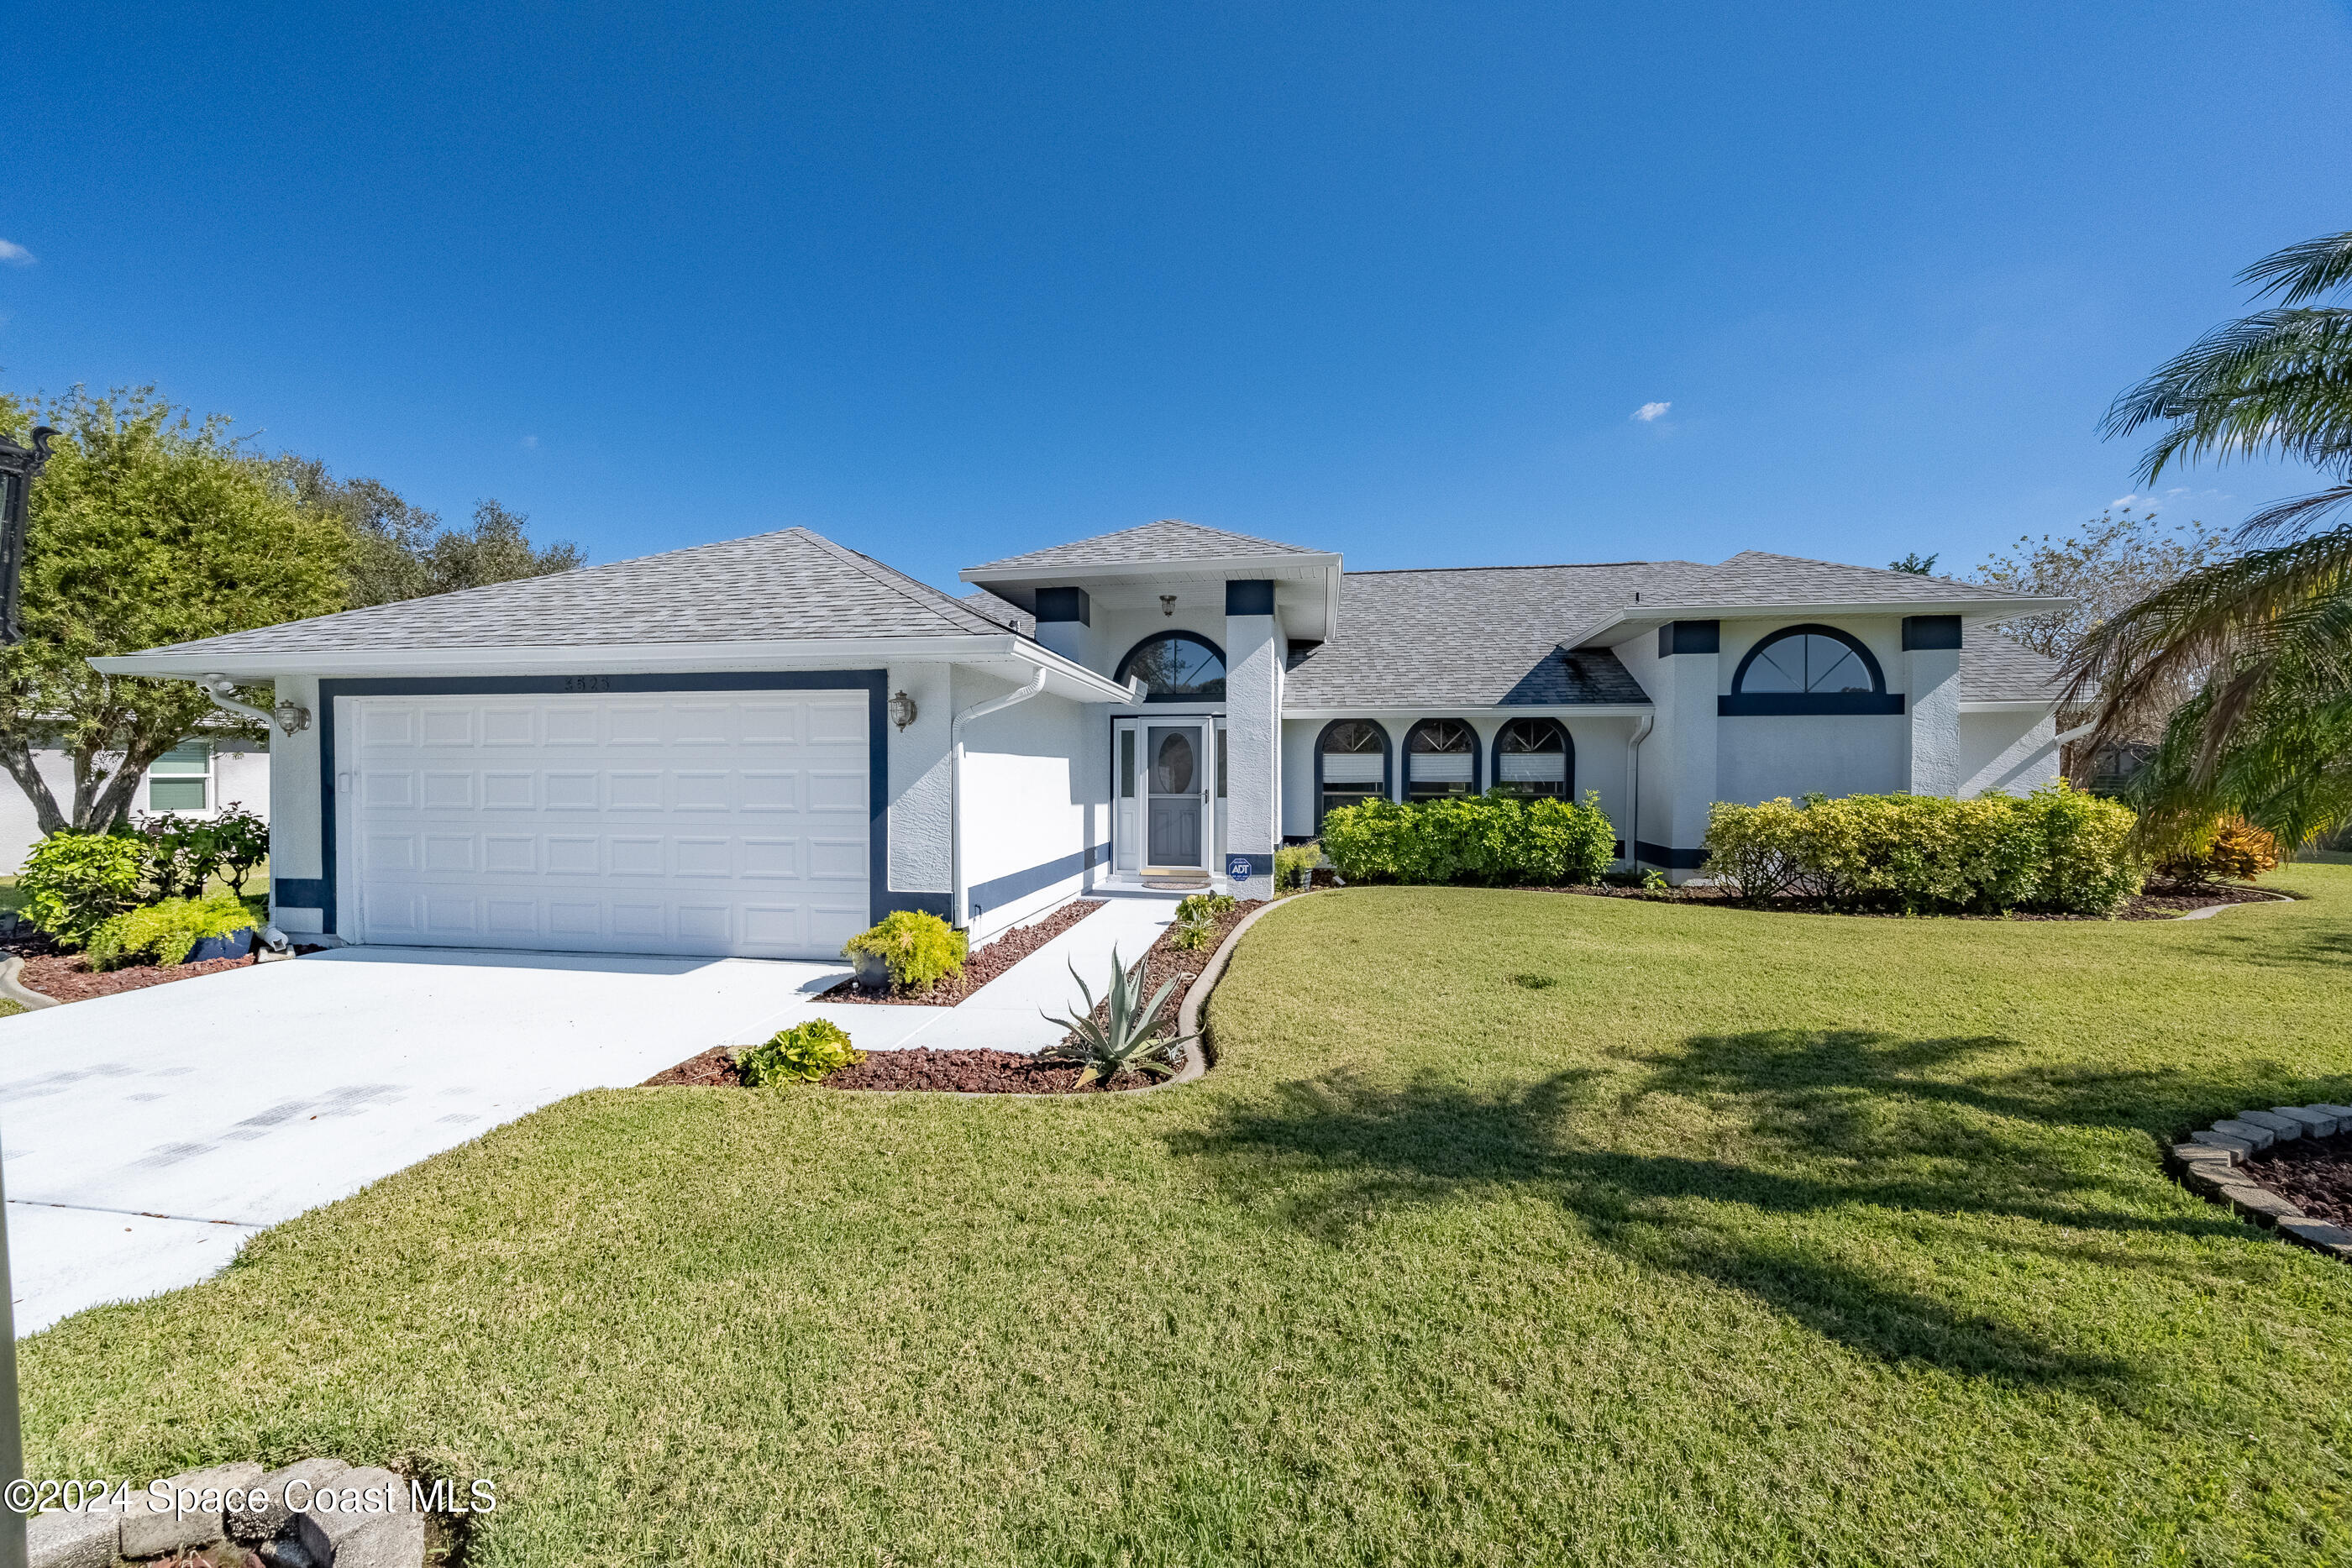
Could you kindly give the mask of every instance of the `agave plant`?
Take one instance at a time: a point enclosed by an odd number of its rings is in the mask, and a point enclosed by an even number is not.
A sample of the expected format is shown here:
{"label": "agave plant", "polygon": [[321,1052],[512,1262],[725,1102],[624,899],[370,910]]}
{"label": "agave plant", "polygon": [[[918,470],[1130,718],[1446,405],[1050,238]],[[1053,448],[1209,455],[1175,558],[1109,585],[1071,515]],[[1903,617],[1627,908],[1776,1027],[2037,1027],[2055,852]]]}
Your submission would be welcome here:
{"label": "agave plant", "polygon": [[1050,1021],[1066,1025],[1073,1036],[1040,1053],[1041,1060],[1077,1062],[1081,1069],[1074,1088],[1095,1082],[1108,1083],[1129,1071],[1163,1078],[1176,1071],[1168,1057],[1194,1036],[1174,1036],[1164,1033],[1158,1016],[1177,982],[1171,977],[1146,1003],[1137,1006],[1142,984],[1131,977],[1114,948],[1105,1020],[1095,1019],[1095,998],[1072,964],[1071,970],[1086,1006],[1059,1019],[1045,1014]]}

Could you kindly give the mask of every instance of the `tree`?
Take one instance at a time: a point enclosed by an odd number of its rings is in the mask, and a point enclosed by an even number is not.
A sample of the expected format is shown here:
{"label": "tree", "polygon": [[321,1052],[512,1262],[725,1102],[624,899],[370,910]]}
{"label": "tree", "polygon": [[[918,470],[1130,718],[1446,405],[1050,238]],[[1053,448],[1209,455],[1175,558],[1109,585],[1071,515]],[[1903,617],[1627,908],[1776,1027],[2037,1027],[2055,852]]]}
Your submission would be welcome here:
{"label": "tree", "polygon": [[2092,631],[2158,590],[2224,554],[2228,536],[2200,522],[2167,524],[2153,512],[2135,513],[2129,508],[2105,510],[2075,533],[2057,538],[2021,536],[2008,552],[1992,554],[1972,573],[1972,580],[2021,593],[2074,599],[2074,609],[2009,622],[2003,629],[2018,641],[2053,659],[2067,660]]}
{"label": "tree", "polygon": [[[144,387],[92,398],[79,390],[47,406],[29,406],[0,394],[0,423],[17,427],[36,416],[65,431],[31,495],[22,587],[25,642],[0,652],[0,762],[26,793],[42,832],[107,830],[122,822],[144,770],[215,710],[211,699],[189,681],[100,676],[85,661],[341,609],[347,530],[301,506],[275,467],[243,452],[221,415],[198,423]],[[73,762],[71,809],[62,809],[33,765],[35,749],[61,747]]]}
{"label": "tree", "polygon": [[2094,743],[2127,733],[2184,688],[2195,694],[2168,714],[2154,765],[2137,792],[2152,834],[2192,832],[2217,813],[2236,811],[2286,842],[2303,842],[2352,815],[2352,527],[2328,520],[2352,496],[2352,308],[2308,304],[2352,282],[2352,233],[2296,244],[2258,261],[2240,275],[2257,300],[2276,294],[2276,307],[2218,328],[2116,400],[2102,427],[2109,436],[2155,429],[2139,474],[2151,483],[2171,465],[2198,458],[2285,458],[2309,463],[2336,481],[2322,490],[2265,507],[2240,529],[2241,554],[2203,563],[2105,619],[2084,637],[2068,661],[2070,698],[2097,704]]}
{"label": "tree", "polygon": [[568,540],[534,548],[524,530],[528,518],[490,498],[477,504],[470,528],[445,529],[438,514],[412,505],[375,478],[335,479],[320,461],[288,455],[278,459],[278,466],[303,506],[338,519],[354,539],[347,569],[350,601],[353,606],[384,603],[571,570],[585,563],[585,552]]}
{"label": "tree", "polygon": [[1940,555],[1932,553],[1924,556],[1913,550],[1901,559],[1889,563],[1889,570],[1908,574],[1923,576],[1931,576]]}

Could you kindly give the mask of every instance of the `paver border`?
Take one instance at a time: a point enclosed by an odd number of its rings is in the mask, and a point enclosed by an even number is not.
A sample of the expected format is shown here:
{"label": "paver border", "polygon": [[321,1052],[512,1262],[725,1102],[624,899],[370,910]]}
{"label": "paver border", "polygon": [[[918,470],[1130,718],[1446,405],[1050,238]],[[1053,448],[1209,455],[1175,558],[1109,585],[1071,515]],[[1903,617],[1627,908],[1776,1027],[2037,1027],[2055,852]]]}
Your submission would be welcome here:
{"label": "paver border", "polygon": [[2246,1156],[2305,1136],[2327,1137],[2352,1131],[2352,1106],[2316,1103],[2243,1112],[2193,1131],[2168,1149],[2168,1159],[2186,1185],[2231,1208],[2251,1222],[2269,1224],[2284,1236],[2343,1261],[2352,1262],[2352,1231],[2306,1215],[2294,1202],[2243,1178],[2236,1169]]}

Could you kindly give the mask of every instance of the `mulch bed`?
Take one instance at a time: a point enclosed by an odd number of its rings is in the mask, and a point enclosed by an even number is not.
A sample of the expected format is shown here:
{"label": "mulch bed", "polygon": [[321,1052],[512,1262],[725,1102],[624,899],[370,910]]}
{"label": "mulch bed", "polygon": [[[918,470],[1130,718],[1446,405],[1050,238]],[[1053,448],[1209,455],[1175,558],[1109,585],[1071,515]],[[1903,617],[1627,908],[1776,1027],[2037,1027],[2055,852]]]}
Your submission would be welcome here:
{"label": "mulch bed", "polygon": [[1030,955],[1104,906],[1105,901],[1078,899],[1060,906],[1042,921],[1011,929],[967,957],[961,977],[950,977],[922,991],[866,990],[851,979],[824,993],[824,999],[830,1003],[954,1006]]}
{"label": "mulch bed", "polygon": [[2278,1145],[2242,1164],[2239,1170],[2253,1183],[2296,1204],[2308,1217],[2352,1228],[2352,1135],[2339,1134],[2325,1139],[2304,1137]]}
{"label": "mulch bed", "polygon": [[[863,1061],[827,1075],[821,1087],[843,1090],[921,1091],[982,1093],[1080,1093],[1144,1087],[1153,1080],[1131,1074],[1106,1085],[1093,1083],[1076,1089],[1076,1065],[1041,1061],[1034,1055],[993,1050],[908,1048],[869,1051]],[[1161,1016],[1171,1028],[1185,997],[1227,935],[1264,901],[1244,901],[1218,924],[1216,940],[1194,951],[1173,945],[1172,925],[1137,963],[1142,973],[1143,998],[1171,977],[1179,982],[1164,1004]],[[642,1086],[740,1087],[741,1079],[728,1048],[713,1048],[650,1078]],[[1096,1018],[1107,1017],[1107,1004],[1097,1003]],[[832,992],[825,999],[843,1000],[841,992]]]}
{"label": "mulch bed", "polygon": [[57,952],[45,938],[32,937],[0,944],[0,950],[25,958],[18,981],[27,988],[63,1002],[79,1001],[250,965],[256,960],[250,956],[171,966],[135,966],[105,972],[91,971],[83,954]]}

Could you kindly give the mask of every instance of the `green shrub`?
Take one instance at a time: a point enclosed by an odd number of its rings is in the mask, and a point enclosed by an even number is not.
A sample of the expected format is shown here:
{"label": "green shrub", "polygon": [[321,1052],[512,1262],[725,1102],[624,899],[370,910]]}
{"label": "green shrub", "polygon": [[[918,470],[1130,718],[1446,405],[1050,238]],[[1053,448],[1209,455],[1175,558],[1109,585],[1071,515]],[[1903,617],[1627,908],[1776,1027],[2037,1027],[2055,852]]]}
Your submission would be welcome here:
{"label": "green shrub", "polygon": [[1311,872],[1321,861],[1321,848],[1318,842],[1277,848],[1275,857],[1275,886],[1277,893],[1302,890],[1308,885]]}
{"label": "green shrub", "polygon": [[968,937],[935,915],[918,911],[896,911],[845,945],[845,956],[864,953],[881,958],[887,966],[893,987],[903,989],[926,988],[946,977],[961,975]]}
{"label": "green shrub", "polygon": [[2075,790],[2061,780],[2022,798],[1991,793],[1966,800],[1904,793],[1808,799],[1801,805],[1782,798],[1755,805],[1718,802],[1710,816],[1707,871],[1738,897],[1759,902],[1787,894],[1821,899],[1835,906],[1995,913],[2021,908],[2089,914],[2110,913],[2138,886],[2139,868],[2128,849],[2134,814],[2120,805]]}
{"label": "green shrub", "polygon": [[103,923],[138,904],[144,857],[142,841],[131,835],[61,832],[49,835],[33,847],[19,873],[17,884],[25,917],[67,949],[82,947]]}
{"label": "green shrub", "polygon": [[198,941],[267,924],[245,901],[225,892],[204,899],[173,899],[119,914],[102,924],[89,938],[88,957],[93,969],[117,968],[143,957],[162,966],[184,962]]}
{"label": "green shrub", "polygon": [[2158,874],[2178,883],[2202,883],[2223,879],[2251,882],[2276,867],[2284,857],[2278,841],[2269,832],[2233,816],[2210,821],[2184,846],[2161,857]]}
{"label": "green shrub", "polygon": [[1192,951],[1208,946],[1218,937],[1218,923],[1237,907],[1237,900],[1229,895],[1199,894],[1187,896],[1178,903],[1172,944],[1181,948]]}
{"label": "green shrub", "polygon": [[769,1087],[795,1082],[820,1081],[834,1071],[864,1061],[864,1054],[853,1049],[849,1035],[832,1022],[817,1018],[778,1032],[767,1041],[741,1051],[736,1061],[744,1084],[753,1087]]}
{"label": "green shrub", "polygon": [[1614,831],[1592,792],[1582,802],[1493,793],[1403,804],[1378,799],[1333,810],[1324,817],[1322,855],[1349,882],[1560,885],[1595,883],[1614,857]]}

